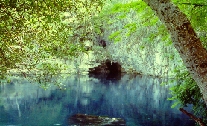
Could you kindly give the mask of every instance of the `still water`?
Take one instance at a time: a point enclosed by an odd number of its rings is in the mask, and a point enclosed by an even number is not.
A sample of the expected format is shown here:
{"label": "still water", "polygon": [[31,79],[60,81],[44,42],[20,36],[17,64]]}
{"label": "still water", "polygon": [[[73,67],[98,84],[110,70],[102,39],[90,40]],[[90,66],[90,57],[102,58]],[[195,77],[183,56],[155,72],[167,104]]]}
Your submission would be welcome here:
{"label": "still water", "polygon": [[52,86],[46,90],[40,88],[37,83],[31,83],[25,79],[20,80],[15,78],[10,84],[2,85],[0,87],[0,126],[51,126],[57,125],[66,126],[70,125],[68,119],[70,116],[78,113],[94,115],[101,115],[118,118],[123,118],[128,126],[193,126],[194,122],[185,115],[181,113],[178,109],[171,109],[172,101],[167,100],[170,95],[168,90],[169,86],[160,86],[160,84],[163,80],[158,78],[154,78],[147,76],[137,76],[133,77],[129,75],[123,75],[121,79],[117,80],[113,80],[99,79],[86,76],[75,75],[60,79],[66,86],[66,90],[60,90]]}

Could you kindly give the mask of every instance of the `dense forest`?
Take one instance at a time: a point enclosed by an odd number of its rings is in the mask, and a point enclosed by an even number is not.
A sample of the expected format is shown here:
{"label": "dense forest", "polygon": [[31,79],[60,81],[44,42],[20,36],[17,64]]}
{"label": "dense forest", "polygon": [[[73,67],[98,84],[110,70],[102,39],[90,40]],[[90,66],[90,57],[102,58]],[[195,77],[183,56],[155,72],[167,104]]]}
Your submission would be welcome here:
{"label": "dense forest", "polygon": [[[200,125],[207,124],[207,75],[207,53],[206,49],[207,45],[207,5],[205,0],[108,0],[52,0],[48,1],[40,0],[36,1],[24,0],[1,0],[0,3],[0,62],[0,71],[1,83],[9,81],[9,76],[16,74],[20,76],[28,78],[33,81],[43,81],[40,79],[50,76],[61,76],[61,72],[70,74],[75,73],[82,74],[85,70],[85,66],[81,64],[87,63],[88,67],[94,67],[95,63],[99,63],[107,59],[119,62],[127,73],[138,73],[156,76],[173,78],[173,81],[164,83],[168,85],[175,82],[178,83],[170,88],[173,97],[168,99],[177,101],[172,107],[178,106],[181,108],[193,103],[193,113],[197,118],[201,118],[203,121],[197,121]],[[90,64],[84,60],[90,60],[95,61]],[[60,82],[56,85],[61,87]],[[151,55],[155,55],[153,60]]]}

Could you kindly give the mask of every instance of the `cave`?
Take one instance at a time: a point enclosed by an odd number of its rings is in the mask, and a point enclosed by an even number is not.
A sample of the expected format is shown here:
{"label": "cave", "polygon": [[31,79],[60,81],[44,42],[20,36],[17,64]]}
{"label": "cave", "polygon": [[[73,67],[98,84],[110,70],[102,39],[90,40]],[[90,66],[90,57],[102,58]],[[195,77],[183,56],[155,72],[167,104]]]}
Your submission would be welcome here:
{"label": "cave", "polygon": [[107,59],[107,60],[103,62],[99,65],[98,66],[93,68],[89,68],[89,77],[99,78],[103,78],[107,80],[114,80],[112,79],[120,80],[121,78],[121,69],[122,69],[120,64],[118,62],[114,62]]}

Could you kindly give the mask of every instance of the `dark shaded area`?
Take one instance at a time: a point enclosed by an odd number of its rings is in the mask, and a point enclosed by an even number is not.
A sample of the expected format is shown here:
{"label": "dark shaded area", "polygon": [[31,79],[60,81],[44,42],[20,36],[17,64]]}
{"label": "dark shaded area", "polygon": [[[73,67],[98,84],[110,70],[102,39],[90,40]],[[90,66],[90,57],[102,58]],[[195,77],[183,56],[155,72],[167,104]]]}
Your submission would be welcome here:
{"label": "dark shaded area", "polygon": [[117,62],[113,62],[109,60],[105,60],[107,61],[101,63],[101,64],[96,67],[93,68],[89,68],[89,77],[92,77],[97,78],[101,80],[120,80],[121,78],[121,69],[122,69],[120,64]]}
{"label": "dark shaded area", "polygon": [[106,126],[117,125],[121,125],[125,126],[126,124],[126,123],[123,119],[119,118],[110,118],[106,116],[98,116],[94,115],[78,114],[74,114],[76,115],[72,115],[69,119],[69,124],[76,125],[99,125]]}
{"label": "dark shaded area", "polygon": [[101,45],[104,49],[106,46],[106,41],[104,40],[100,40],[99,45],[100,47]]}

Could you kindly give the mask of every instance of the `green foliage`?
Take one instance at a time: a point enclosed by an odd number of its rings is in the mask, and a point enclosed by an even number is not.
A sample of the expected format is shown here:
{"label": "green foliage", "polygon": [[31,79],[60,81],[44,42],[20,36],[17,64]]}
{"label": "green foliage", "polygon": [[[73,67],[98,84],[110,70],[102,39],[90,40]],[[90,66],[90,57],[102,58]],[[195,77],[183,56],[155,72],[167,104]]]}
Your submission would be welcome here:
{"label": "green foliage", "polygon": [[139,46],[140,50],[144,50],[145,46],[144,45],[140,45],[142,46]]}
{"label": "green foliage", "polygon": [[190,20],[193,27],[198,34],[200,38],[203,43],[203,45],[206,49],[207,41],[207,23],[207,7],[206,0],[190,0],[192,1],[186,0],[173,0],[173,1],[181,10],[183,12],[187,15],[188,19]]}
{"label": "green foliage", "polygon": [[109,39],[115,42],[117,42],[121,40],[121,35],[120,37],[121,31],[117,31],[113,33],[109,36]]}
{"label": "green foliage", "polygon": [[[206,121],[207,115],[207,108],[206,106],[199,88],[195,81],[192,78],[188,72],[180,68],[176,68],[174,72],[176,73],[176,77],[175,81],[176,85],[171,87],[170,89],[173,97],[168,99],[176,101],[172,106],[173,107],[177,106],[182,107],[189,105],[187,104],[192,104],[193,106],[193,111],[195,115],[202,118]],[[207,19],[206,21],[207,15],[207,8],[206,1],[204,0],[190,0],[192,1],[186,0],[173,0],[173,4],[174,2],[181,10],[181,11],[185,13],[190,21],[194,29],[197,33],[203,43],[203,45],[206,49],[207,36],[206,38],[207,24]]]}
{"label": "green foliage", "polygon": [[174,2],[187,16],[191,21],[192,25],[197,29],[202,30],[206,30],[206,25],[205,27],[206,22],[207,12],[206,14],[207,10],[207,5],[205,0],[190,0],[192,1],[186,0],[173,0],[173,4]]}
{"label": "green foliage", "polygon": [[114,14],[122,12],[128,13],[131,9],[138,11],[136,12],[141,12],[147,7],[145,3],[140,0],[136,0],[138,1],[135,1],[123,4],[124,3],[118,3],[114,5],[111,9],[110,13],[108,14]]}
{"label": "green foliage", "polygon": [[129,31],[126,33],[127,38],[129,36],[137,30],[137,24],[135,23],[129,23],[131,24],[127,24],[123,27]]}
{"label": "green foliage", "polygon": [[[158,18],[152,10],[147,6],[145,2],[144,2],[140,0],[136,1],[130,1],[126,3],[116,2],[108,5],[110,5],[111,6],[107,6],[107,8],[102,11],[99,16],[99,20],[107,21],[108,23],[106,24],[102,22],[101,22],[106,30],[109,26],[109,30],[111,26],[116,27],[111,35],[109,35],[109,40],[117,42],[117,41],[121,41],[121,38],[126,37],[130,37],[135,34],[141,29],[142,29],[144,25],[147,29],[152,27],[157,26],[157,30],[152,29],[154,30],[153,31],[146,34],[147,36],[143,39],[146,43],[151,43],[155,42],[158,36],[162,36],[161,37],[162,42],[168,43],[165,45],[169,45],[172,43],[166,28],[165,29],[165,25],[160,23]],[[129,20],[129,15],[132,15],[132,12],[137,18],[138,16],[138,21],[135,19],[134,21],[133,19]]]}
{"label": "green foliage", "polygon": [[[40,72],[41,73],[46,74],[50,74],[54,75],[59,74],[61,73],[61,67],[63,67],[65,66],[61,66],[63,65],[57,63],[53,64],[48,62],[44,62],[42,63],[38,65],[37,64],[37,68]],[[65,68],[62,68],[63,69]]]}
{"label": "green foliage", "polygon": [[[111,25],[116,24],[121,21],[124,21],[127,17],[130,12],[133,11],[137,13],[142,12],[147,8],[149,8],[143,1],[139,0],[137,1],[131,1],[127,3],[121,3],[121,1],[117,1],[114,3],[106,3],[106,5],[108,4],[101,12],[99,16],[95,19],[94,19],[96,23],[95,24],[102,27],[98,27],[100,28],[104,27],[104,29],[106,29],[111,26]],[[127,31],[124,35],[127,37],[131,36],[138,28],[136,21],[134,21],[130,23],[127,23],[121,28],[110,35],[109,34],[109,39],[112,41],[116,42],[121,41],[121,38],[124,32]],[[101,36],[101,30],[97,30],[99,35]],[[103,21],[108,21],[105,23],[103,23]]]}
{"label": "green foliage", "polygon": [[199,88],[195,81],[193,80],[189,73],[190,72],[185,71],[180,68],[178,68],[173,71],[176,73],[176,77],[173,83],[176,83],[176,85],[175,85],[170,88],[172,96],[171,98],[168,98],[168,100],[174,100],[175,102],[172,106],[173,108],[177,106],[180,107],[185,107],[191,104],[192,106],[193,104],[193,110],[195,115],[197,116],[205,119],[207,117],[207,113],[206,112],[207,108],[206,106]]}
{"label": "green foliage", "polygon": [[[26,0],[22,0],[18,1],[14,0],[1,0],[0,3],[0,10],[0,72],[1,78],[5,76],[8,70],[15,69],[28,69],[30,70],[36,68],[36,65],[41,64],[41,62],[48,58],[54,59],[58,58],[73,57],[77,57],[81,53],[86,53],[84,46],[84,41],[93,39],[93,26],[91,22],[92,17],[99,13],[101,9],[103,4],[103,0],[95,0],[91,1],[83,0],[78,0],[74,1],[68,0],[58,0],[60,1],[52,0],[48,1],[40,0],[36,1]],[[50,67],[49,69],[57,70],[56,68]]]}

